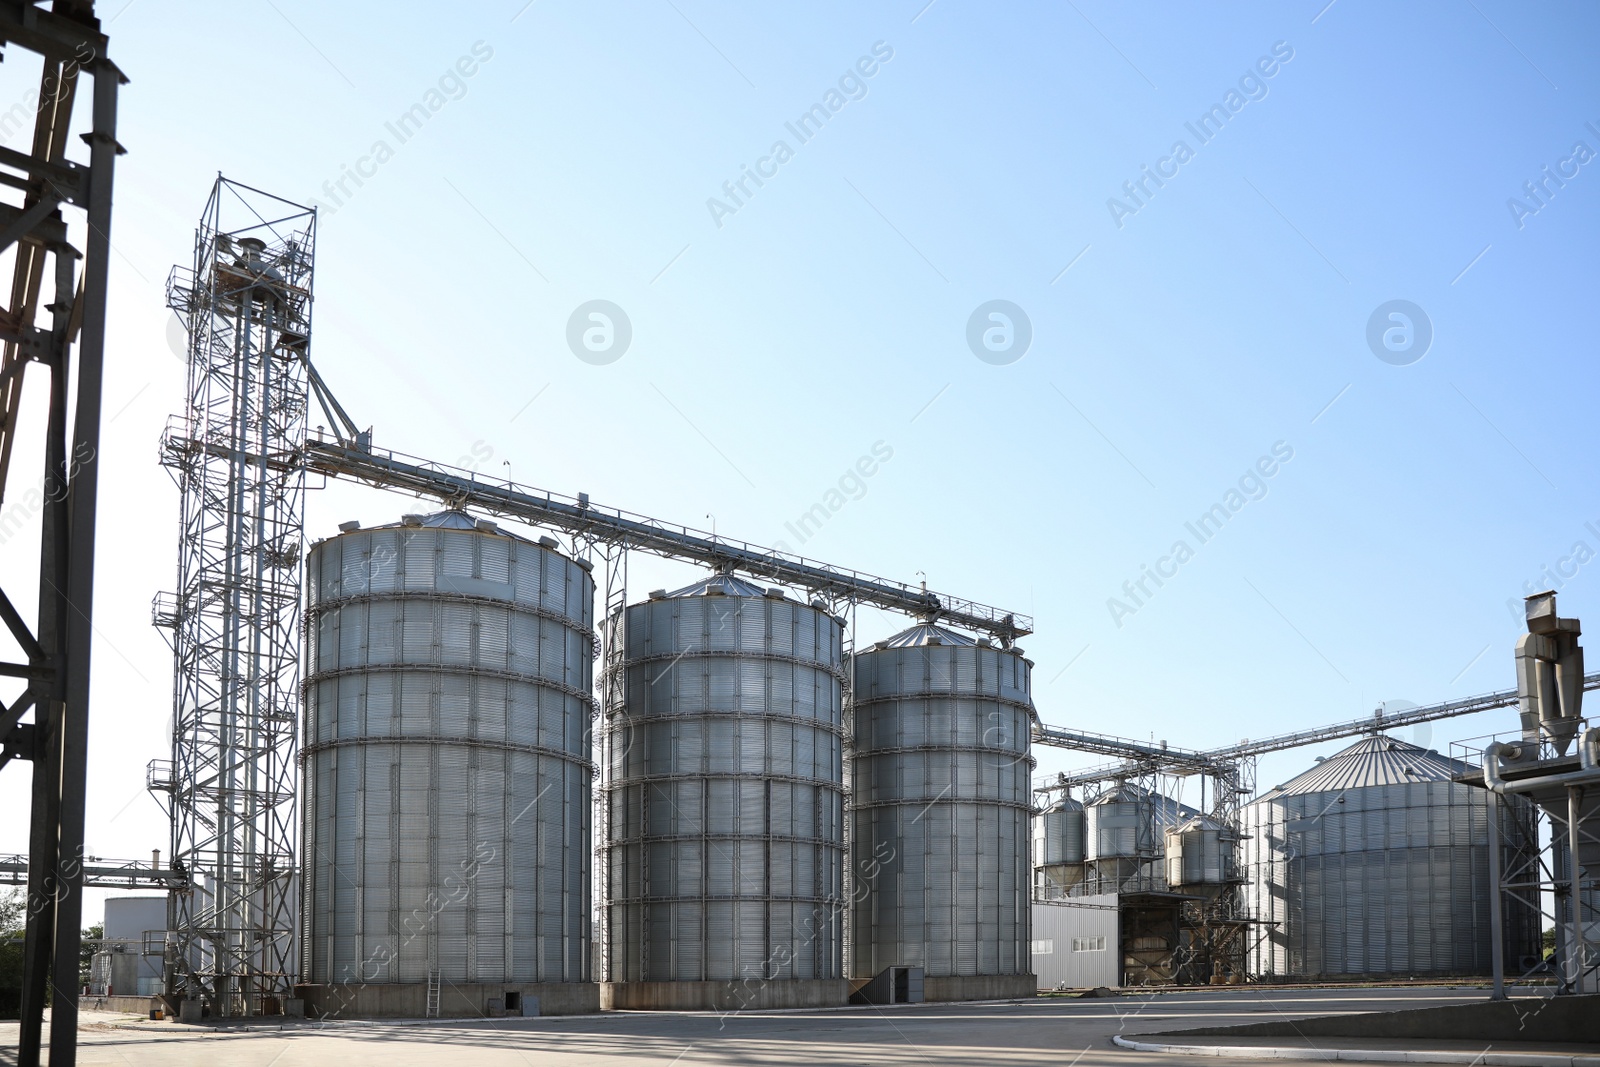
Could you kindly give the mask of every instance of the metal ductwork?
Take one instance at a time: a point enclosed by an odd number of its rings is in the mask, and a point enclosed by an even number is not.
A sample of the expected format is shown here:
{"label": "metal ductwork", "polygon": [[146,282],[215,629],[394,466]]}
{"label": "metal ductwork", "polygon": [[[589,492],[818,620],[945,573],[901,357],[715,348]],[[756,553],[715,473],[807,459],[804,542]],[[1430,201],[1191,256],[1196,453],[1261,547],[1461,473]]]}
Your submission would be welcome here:
{"label": "metal ductwork", "polygon": [[1577,730],[1581,716],[1584,683],[1583,652],[1578,640],[1581,634],[1580,620],[1557,617],[1555,591],[1545,591],[1525,598],[1528,633],[1520,638],[1514,651],[1520,715],[1524,741],[1530,742],[1531,756],[1536,757],[1540,738],[1549,738],[1559,755],[1565,755]]}

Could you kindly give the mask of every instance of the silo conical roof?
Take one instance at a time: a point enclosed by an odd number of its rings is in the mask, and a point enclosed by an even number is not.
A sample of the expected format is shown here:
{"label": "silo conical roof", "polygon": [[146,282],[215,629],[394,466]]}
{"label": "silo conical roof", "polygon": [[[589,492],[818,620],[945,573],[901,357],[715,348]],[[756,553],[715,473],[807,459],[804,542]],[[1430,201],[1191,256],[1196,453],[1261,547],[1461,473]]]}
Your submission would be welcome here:
{"label": "silo conical roof", "polygon": [[971,646],[976,645],[976,639],[937,626],[930,623],[919,623],[885,640],[884,645],[893,648],[938,645]]}
{"label": "silo conical roof", "polygon": [[758,586],[746,580],[728,573],[716,573],[707,576],[691,584],[665,594],[669,598],[715,595],[758,598],[767,595],[766,587]]}
{"label": "silo conical roof", "polygon": [[1376,735],[1364,738],[1271,791],[1271,797],[1277,797],[1426,781],[1449,781],[1472,768],[1465,763],[1386,735]]}

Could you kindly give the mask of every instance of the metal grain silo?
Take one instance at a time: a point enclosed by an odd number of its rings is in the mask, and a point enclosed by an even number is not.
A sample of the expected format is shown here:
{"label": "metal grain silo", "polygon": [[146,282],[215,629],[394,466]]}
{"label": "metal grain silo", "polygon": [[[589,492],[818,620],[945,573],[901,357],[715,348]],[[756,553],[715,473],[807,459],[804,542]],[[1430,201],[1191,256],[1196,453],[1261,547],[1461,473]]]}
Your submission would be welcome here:
{"label": "metal grain silo", "polygon": [[1003,649],[923,623],[857,654],[854,661],[852,789],[852,978],[873,978],[892,967],[922,967],[927,1000],[979,999],[1033,995],[1030,946],[1031,693],[1030,664],[1017,649]]}
{"label": "metal grain silo", "polygon": [[[1484,791],[1452,780],[1471,769],[1463,763],[1384,735],[1367,737],[1251,802],[1243,810],[1248,907],[1252,919],[1270,924],[1249,949],[1248,969],[1259,976],[1285,978],[1403,977],[1412,975],[1471,976],[1488,974],[1491,966],[1487,806]],[[1511,869],[1526,844],[1526,809],[1502,805],[1502,869]],[[1537,931],[1518,914],[1526,909],[1506,909],[1506,954],[1513,961],[1538,952]]]}
{"label": "metal grain silo", "polygon": [[842,972],[843,771],[842,766],[842,622],[828,612],[722,573],[626,609],[623,622],[622,701],[607,726],[606,1002],[613,1008],[740,1009],[842,1005],[849,989]]}
{"label": "metal grain silo", "polygon": [[1150,794],[1129,783],[1118,782],[1103,791],[1086,806],[1086,856],[1097,892],[1115,892],[1131,879],[1135,878],[1156,855],[1156,837],[1154,805]]}
{"label": "metal grain silo", "polygon": [[1166,880],[1168,887],[1176,891],[1208,897],[1218,897],[1229,884],[1236,884],[1234,849],[1238,836],[1209,816],[1196,815],[1168,828],[1165,833]]}
{"label": "metal grain silo", "polygon": [[1058,899],[1083,880],[1086,855],[1084,805],[1070,797],[1064,797],[1043,811],[1036,813],[1033,820],[1035,896],[1042,899]]}
{"label": "metal grain silo", "polygon": [[598,1010],[599,995],[590,972],[591,695],[594,585],[586,563],[563,556],[550,538],[534,544],[455,510],[364,531],[346,523],[340,536],[317,543],[309,553],[305,692],[303,960],[310,1012],[416,1016]]}

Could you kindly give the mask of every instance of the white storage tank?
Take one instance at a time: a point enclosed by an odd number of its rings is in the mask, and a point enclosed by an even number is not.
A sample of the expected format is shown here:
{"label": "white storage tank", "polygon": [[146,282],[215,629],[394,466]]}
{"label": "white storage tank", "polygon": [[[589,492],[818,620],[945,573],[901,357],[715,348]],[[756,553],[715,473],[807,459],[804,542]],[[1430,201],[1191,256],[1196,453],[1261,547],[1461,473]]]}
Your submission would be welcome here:
{"label": "white storage tank", "polygon": [[444,1016],[534,1010],[547,1014],[598,1009],[599,994],[590,972],[591,740],[594,586],[587,563],[561,554],[552,538],[535,544],[457,510],[366,530],[347,524],[309,553],[304,748],[303,970],[309,1013],[424,1016],[434,988]]}
{"label": "white storage tank", "polygon": [[842,971],[843,903],[842,622],[827,611],[727,574],[720,574],[628,607],[623,620],[622,700],[607,725],[606,1003],[610,1008],[731,1010],[844,1005],[849,990]]}

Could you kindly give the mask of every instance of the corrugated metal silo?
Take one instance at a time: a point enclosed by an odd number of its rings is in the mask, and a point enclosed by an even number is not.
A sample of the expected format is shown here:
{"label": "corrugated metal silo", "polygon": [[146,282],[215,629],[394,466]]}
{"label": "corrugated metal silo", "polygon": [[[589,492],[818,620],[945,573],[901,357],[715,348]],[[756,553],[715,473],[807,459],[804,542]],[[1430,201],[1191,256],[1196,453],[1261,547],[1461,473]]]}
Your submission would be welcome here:
{"label": "corrugated metal silo", "polygon": [[308,1011],[423,1016],[431,984],[438,989],[440,1013],[479,1015],[535,995],[544,1014],[598,1009],[599,996],[590,972],[591,697],[594,584],[584,563],[464,514],[449,511],[384,527],[348,532],[316,544],[309,553],[304,748],[303,974],[312,985]]}
{"label": "corrugated metal silo", "polygon": [[1096,874],[1102,882],[1119,882],[1135,873],[1141,865],[1155,856],[1155,821],[1151,796],[1129,783],[1118,783],[1097,795],[1086,808],[1087,859],[1094,865]]}
{"label": "corrugated metal silo", "polygon": [[1036,813],[1033,820],[1035,895],[1041,899],[1057,899],[1083,880],[1086,855],[1086,827],[1084,805],[1071,797],[1064,797],[1044,811]]}
{"label": "corrugated metal silo", "polygon": [[1169,888],[1177,891],[1211,897],[1219,896],[1227,885],[1236,882],[1234,850],[1238,837],[1209,816],[1197,815],[1167,829],[1165,835],[1166,879]]}
{"label": "corrugated metal silo", "polygon": [[[1484,791],[1451,780],[1470,769],[1466,764],[1381,734],[1364,739],[1248,804],[1243,810],[1248,905],[1252,918],[1271,924],[1251,946],[1248,966],[1253,974],[1277,978],[1404,977],[1415,975],[1485,975],[1491,970],[1487,806]],[[1525,908],[1506,908],[1506,959],[1512,962],[1537,952],[1537,932],[1520,914]],[[1503,870],[1525,846],[1526,810],[1515,802],[1502,805]]]}
{"label": "corrugated metal silo", "polygon": [[842,622],[827,612],[723,573],[625,609],[623,702],[608,727],[607,1003],[616,1008],[729,1009],[842,1005],[849,989],[842,973],[843,772],[842,767]]}
{"label": "corrugated metal silo", "polygon": [[854,742],[852,784],[852,978],[870,978],[893,966],[923,967],[926,1000],[957,1000],[1031,995],[1035,990],[1030,951],[1031,665],[1018,650],[1000,648],[923,623],[856,655],[854,667]]}

